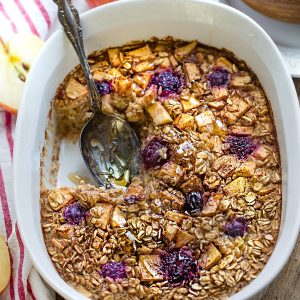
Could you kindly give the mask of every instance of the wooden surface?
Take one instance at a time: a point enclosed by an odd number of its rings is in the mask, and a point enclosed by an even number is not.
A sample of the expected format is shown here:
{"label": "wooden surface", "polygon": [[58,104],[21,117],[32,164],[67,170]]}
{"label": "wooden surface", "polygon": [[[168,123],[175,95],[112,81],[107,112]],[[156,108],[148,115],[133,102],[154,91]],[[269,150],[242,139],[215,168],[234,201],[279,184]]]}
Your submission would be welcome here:
{"label": "wooden surface", "polygon": [[[266,294],[263,298],[263,300],[300,300],[300,237],[298,237],[298,242],[288,263],[286,266],[277,278],[271,285],[268,289]],[[295,79],[294,81],[297,91],[298,96],[300,102],[300,79]]]}
{"label": "wooden surface", "polygon": [[290,23],[300,23],[300,0],[242,0],[249,6],[262,14],[277,20]]}
{"label": "wooden surface", "polygon": [[[262,300],[300,300],[300,235],[298,238],[297,244],[290,259],[288,263],[280,274],[270,286]],[[299,99],[300,103],[300,79],[295,79],[294,81]],[[57,300],[62,300],[64,299],[57,294]]]}

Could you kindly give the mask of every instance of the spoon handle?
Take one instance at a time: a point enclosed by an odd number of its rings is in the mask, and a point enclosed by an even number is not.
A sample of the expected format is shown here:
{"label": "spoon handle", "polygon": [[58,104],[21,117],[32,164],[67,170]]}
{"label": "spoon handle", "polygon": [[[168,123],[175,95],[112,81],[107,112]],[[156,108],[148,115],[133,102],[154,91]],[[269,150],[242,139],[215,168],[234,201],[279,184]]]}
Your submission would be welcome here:
{"label": "spoon handle", "polygon": [[94,113],[98,111],[101,106],[101,99],[99,95],[94,81],[92,75],[87,59],[84,48],[82,32],[79,15],[75,7],[71,4],[70,0],[53,0],[58,6],[58,18],[63,28],[65,33],[72,45],[78,57],[84,72],[87,83],[91,103],[91,107]]}

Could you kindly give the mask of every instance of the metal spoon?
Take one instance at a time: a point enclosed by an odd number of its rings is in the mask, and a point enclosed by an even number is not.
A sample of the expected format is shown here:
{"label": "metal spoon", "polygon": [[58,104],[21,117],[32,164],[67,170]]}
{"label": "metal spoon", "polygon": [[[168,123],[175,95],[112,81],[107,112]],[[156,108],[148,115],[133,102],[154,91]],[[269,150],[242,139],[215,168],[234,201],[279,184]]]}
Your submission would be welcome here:
{"label": "metal spoon", "polygon": [[118,186],[124,186],[129,180],[129,178],[138,174],[140,169],[140,144],[136,134],[129,123],[117,116],[101,113],[101,99],[92,76],[85,52],[83,43],[82,32],[79,15],[77,10],[70,2],[70,0],[53,0],[58,6],[58,17],[66,35],[74,48],[83,69],[87,84],[93,114],[81,131],[80,142],[81,153],[87,167],[98,184],[108,188]]}

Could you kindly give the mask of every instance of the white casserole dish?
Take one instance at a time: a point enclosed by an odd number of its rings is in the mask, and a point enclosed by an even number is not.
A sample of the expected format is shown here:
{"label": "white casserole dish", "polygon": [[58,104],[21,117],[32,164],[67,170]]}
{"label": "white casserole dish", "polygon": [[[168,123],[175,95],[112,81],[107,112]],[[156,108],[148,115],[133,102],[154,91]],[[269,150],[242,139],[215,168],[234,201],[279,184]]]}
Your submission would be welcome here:
{"label": "white casserole dish", "polygon": [[[281,270],[290,256],[298,235],[300,224],[300,208],[298,179],[300,170],[300,126],[298,101],[292,81],[278,50],[268,35],[251,19],[237,10],[221,4],[205,0],[123,0],[89,11],[82,16],[82,21],[87,53],[110,46],[118,46],[132,40],[146,39],[153,36],[162,37],[169,35],[186,40],[197,39],[203,43],[220,48],[224,47],[232,51],[240,58],[246,61],[257,75],[272,105],[281,153],[283,178],[283,208],[280,234],[274,251],[267,265],[256,279],[238,293],[229,298],[233,300],[258,299],[264,290]],[[18,118],[16,134],[14,170],[14,191],[18,223],[23,239],[36,268],[47,282],[59,293],[67,299],[86,299],[60,278],[49,258],[44,244],[40,222],[39,188],[40,176],[40,156],[45,139],[44,135],[51,101],[56,89],[65,76],[78,62],[74,52],[61,29],[49,39],[29,74]],[[67,168],[80,169],[82,162],[79,151],[67,152],[63,147],[61,159],[62,174],[67,174]],[[64,180],[58,180],[59,185],[64,184]],[[76,144],[73,149],[78,149]]]}

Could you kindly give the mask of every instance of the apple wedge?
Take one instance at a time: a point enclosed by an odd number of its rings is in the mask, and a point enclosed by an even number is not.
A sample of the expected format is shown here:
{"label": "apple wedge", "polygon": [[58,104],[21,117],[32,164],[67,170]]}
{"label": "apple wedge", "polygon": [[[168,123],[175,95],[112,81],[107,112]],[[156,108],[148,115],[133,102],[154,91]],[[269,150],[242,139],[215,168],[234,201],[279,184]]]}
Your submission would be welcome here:
{"label": "apple wedge", "polygon": [[44,43],[40,38],[32,34],[19,33],[13,36],[13,37],[7,44],[0,38],[0,66],[1,64],[0,73],[0,107],[4,108],[4,109],[13,113],[17,113],[17,112],[22,95],[24,85],[27,75],[34,60],[37,56]]}
{"label": "apple wedge", "polygon": [[3,237],[0,234],[0,294],[6,287],[10,279],[11,273],[11,268],[9,252],[7,245]]}

